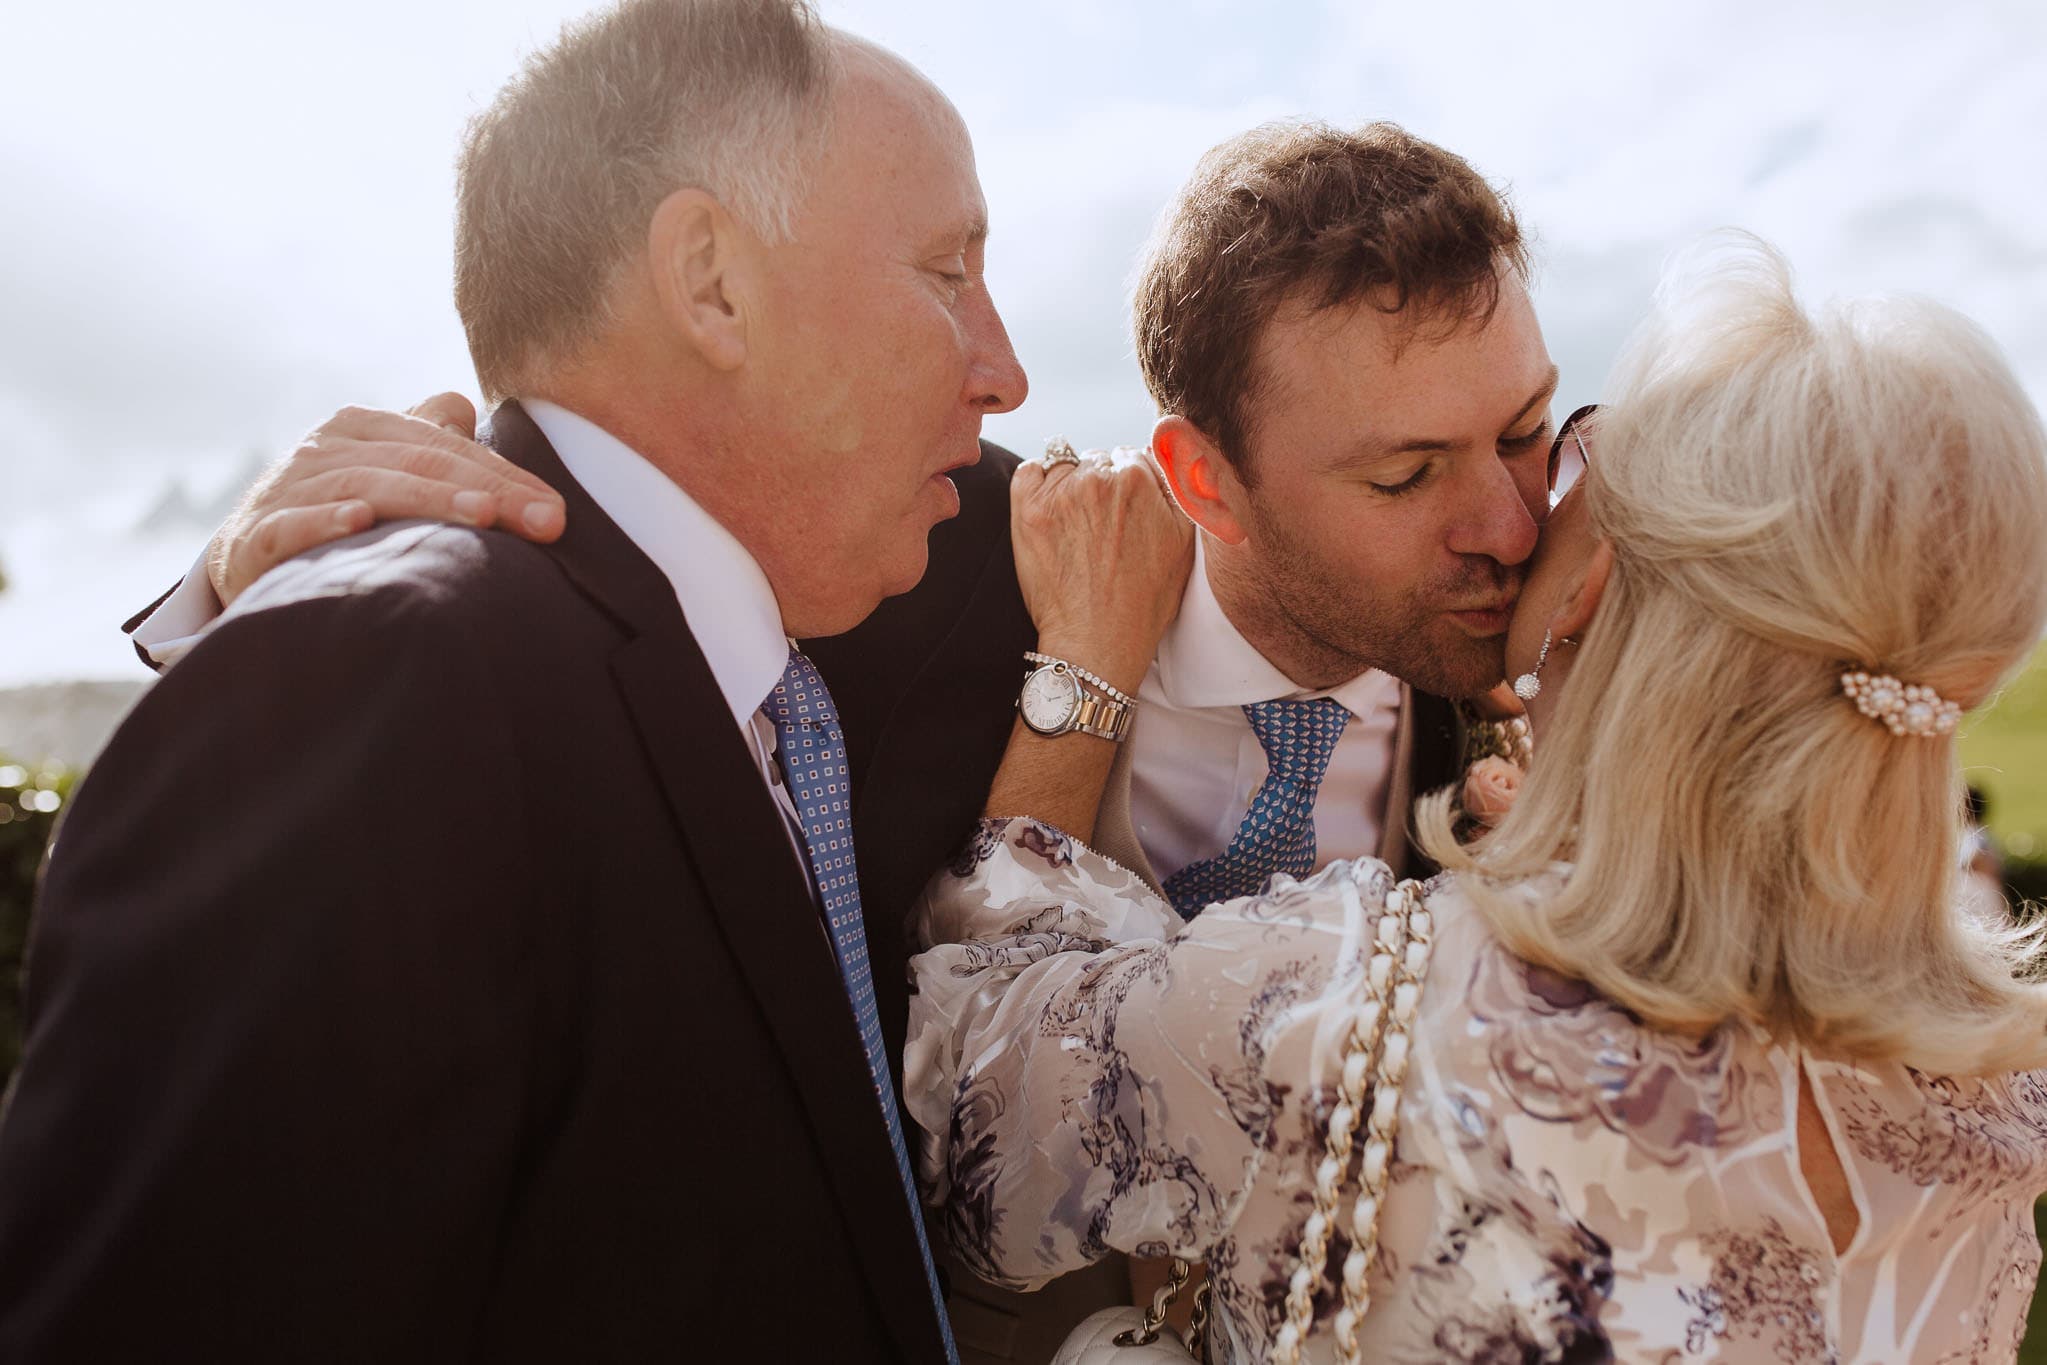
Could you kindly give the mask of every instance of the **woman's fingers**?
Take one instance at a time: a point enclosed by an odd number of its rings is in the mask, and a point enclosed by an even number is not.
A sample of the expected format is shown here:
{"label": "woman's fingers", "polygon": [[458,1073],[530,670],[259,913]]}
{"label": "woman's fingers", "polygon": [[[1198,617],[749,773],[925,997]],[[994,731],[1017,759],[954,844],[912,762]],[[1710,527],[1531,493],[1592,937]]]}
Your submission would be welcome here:
{"label": "woman's fingers", "polygon": [[479,527],[491,525],[498,509],[491,493],[388,468],[353,466],[294,481],[288,486],[292,501],[244,509],[248,519],[228,536],[211,574],[223,603],[229,602],[275,565],[322,544],[364,531],[377,522],[421,517]]}
{"label": "woman's fingers", "polygon": [[427,421],[465,439],[474,439],[476,427],[476,412],[474,406],[465,395],[451,390],[433,396],[409,409],[407,415]]}
{"label": "woman's fingers", "polygon": [[[307,474],[343,465],[364,464],[397,469],[478,489],[498,498],[502,526],[541,540],[560,534],[562,504],[559,494],[538,477],[471,439],[475,412],[463,395],[448,392],[423,401],[408,415],[354,407],[342,409],[309,436],[289,460],[306,467]],[[534,503],[546,510],[551,530],[536,531],[524,514]]]}
{"label": "woman's fingers", "polygon": [[[459,451],[407,441],[350,441],[330,447],[327,459],[305,465],[279,479],[263,500],[267,508],[312,505],[363,496],[373,501],[379,520],[425,517],[479,526],[497,525],[534,540],[548,541],[560,534],[565,514],[560,497],[525,471],[478,447],[490,459],[476,460]],[[382,478],[388,473],[406,476],[401,481]]]}
{"label": "woman's fingers", "polygon": [[240,535],[209,550],[209,561],[218,553],[222,560],[209,563],[209,574],[223,602],[230,602],[271,567],[323,544],[361,532],[374,524],[375,514],[368,504],[357,501],[282,508],[261,516]]}
{"label": "woman's fingers", "polygon": [[1045,459],[1020,465],[1012,485],[1012,538],[1020,586],[1042,640],[1063,642],[1103,663],[1074,660],[1107,674],[1129,669],[1139,678],[1164,627],[1177,609],[1192,556],[1192,527],[1163,493],[1155,472],[1136,450],[1075,452],[1056,446]]}
{"label": "woman's fingers", "polygon": [[452,392],[429,398],[407,414],[357,407],[344,407],[315,429],[289,455],[268,469],[217,533],[207,555],[208,574],[222,602],[229,602],[271,566],[324,542],[365,529],[354,518],[367,514],[373,521],[422,517],[479,527],[493,526],[538,542],[552,541],[564,531],[566,512],[562,498],[541,479],[470,439],[476,414],[466,398]]}
{"label": "woman's fingers", "polygon": [[498,517],[498,502],[493,486],[451,473],[448,465],[421,458],[397,464],[369,463],[344,466],[295,480],[270,502],[269,511],[360,501],[371,507],[377,521],[422,518],[477,527],[493,526]]}

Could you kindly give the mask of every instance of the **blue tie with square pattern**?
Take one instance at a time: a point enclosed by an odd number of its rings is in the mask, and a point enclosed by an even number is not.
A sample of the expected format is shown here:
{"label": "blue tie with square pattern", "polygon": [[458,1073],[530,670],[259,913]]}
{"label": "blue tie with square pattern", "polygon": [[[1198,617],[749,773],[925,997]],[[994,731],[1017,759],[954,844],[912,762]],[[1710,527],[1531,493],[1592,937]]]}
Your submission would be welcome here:
{"label": "blue tie with square pattern", "polygon": [[907,1200],[950,1363],[959,1361],[929,1248],[879,1020],[862,914],[850,817],[850,792],[844,736],[829,693],[816,667],[800,651],[792,650],[783,677],[761,708],[776,726],[779,759],[801,826],[811,870],[828,925],[831,944],[857,1024],[877,1098]]}
{"label": "blue tie with square pattern", "polygon": [[1267,757],[1270,773],[1251,802],[1236,834],[1222,854],[1187,865],[1163,884],[1169,900],[1182,917],[1192,919],[1207,904],[1256,893],[1274,872],[1303,877],[1314,869],[1316,842],[1313,815],[1315,799],[1333,753],[1351,714],[1334,698],[1255,703],[1242,708]]}

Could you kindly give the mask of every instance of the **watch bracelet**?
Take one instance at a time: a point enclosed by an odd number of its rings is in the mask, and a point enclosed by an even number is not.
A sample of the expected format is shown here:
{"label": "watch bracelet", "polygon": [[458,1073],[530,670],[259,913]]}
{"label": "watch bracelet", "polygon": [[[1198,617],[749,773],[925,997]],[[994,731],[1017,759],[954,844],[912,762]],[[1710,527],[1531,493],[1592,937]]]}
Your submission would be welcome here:
{"label": "watch bracelet", "polygon": [[[1070,732],[1081,733],[1118,743],[1127,735],[1134,709],[1133,704],[1119,703],[1113,699],[1083,692],[1081,702],[1069,727]],[[1087,714],[1104,709],[1104,705],[1113,709],[1113,715],[1106,724],[1099,724]]]}
{"label": "watch bracelet", "polygon": [[1135,698],[1112,685],[1097,675],[1067,660],[1035,651],[1024,651],[1024,658],[1034,664],[1044,666],[1062,666],[1082,681],[1087,683],[1106,695],[1111,699],[1128,707],[1135,707],[1137,703]]}

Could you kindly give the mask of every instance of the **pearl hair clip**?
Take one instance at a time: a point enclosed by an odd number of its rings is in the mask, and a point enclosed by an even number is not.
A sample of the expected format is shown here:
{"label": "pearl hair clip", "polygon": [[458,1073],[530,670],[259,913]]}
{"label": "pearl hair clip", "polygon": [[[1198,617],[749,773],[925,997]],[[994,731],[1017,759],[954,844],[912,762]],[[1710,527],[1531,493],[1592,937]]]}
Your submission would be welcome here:
{"label": "pearl hair clip", "polygon": [[1930,737],[1953,733],[1963,710],[1957,703],[1942,699],[1932,687],[1905,684],[1893,676],[1854,671],[1842,674],[1840,681],[1842,689],[1862,714],[1882,723],[1894,734]]}

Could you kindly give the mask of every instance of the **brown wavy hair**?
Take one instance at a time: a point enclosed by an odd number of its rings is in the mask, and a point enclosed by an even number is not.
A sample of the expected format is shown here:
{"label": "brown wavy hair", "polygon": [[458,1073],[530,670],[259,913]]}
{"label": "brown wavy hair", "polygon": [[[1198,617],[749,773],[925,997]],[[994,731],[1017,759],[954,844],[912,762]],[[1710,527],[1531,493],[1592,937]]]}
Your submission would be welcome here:
{"label": "brown wavy hair", "polygon": [[1182,416],[1208,435],[1247,483],[1251,410],[1264,387],[1255,358],[1266,325],[1282,306],[1297,300],[1319,310],[1365,301],[1391,315],[1414,309],[1415,324],[1456,326],[1491,317],[1503,268],[1527,273],[1526,249],[1516,217],[1501,195],[1463,159],[1386,121],[1347,131],[1310,121],[1261,125],[1210,150],[1162,218],[1141,264],[1134,299],[1135,345],[1144,378],[1161,412]]}

